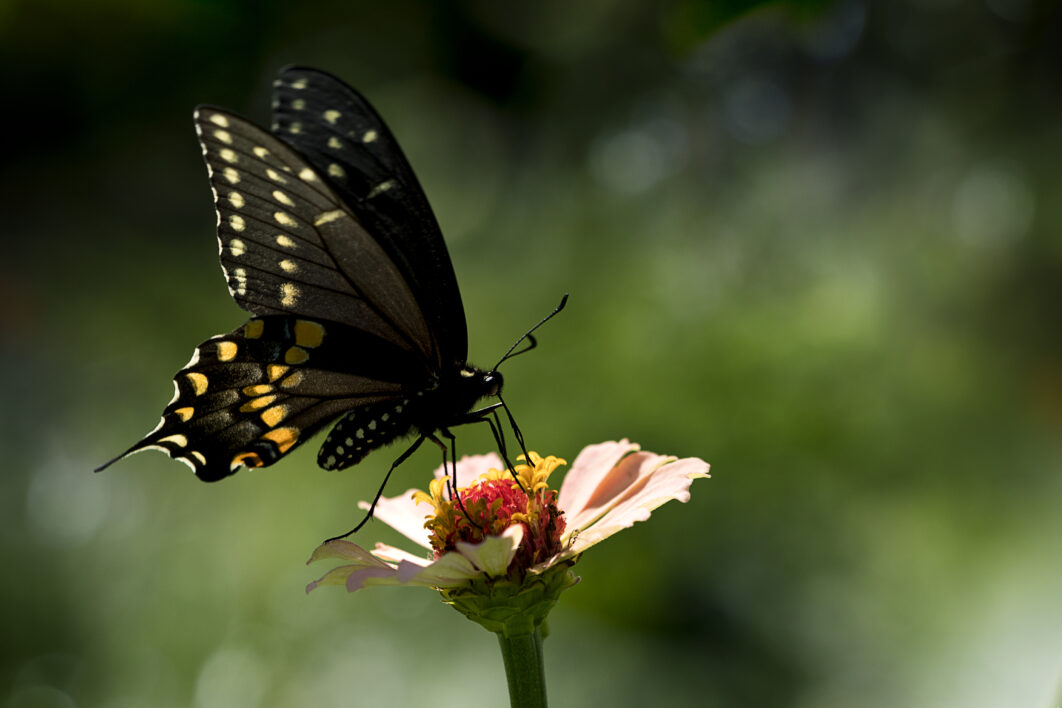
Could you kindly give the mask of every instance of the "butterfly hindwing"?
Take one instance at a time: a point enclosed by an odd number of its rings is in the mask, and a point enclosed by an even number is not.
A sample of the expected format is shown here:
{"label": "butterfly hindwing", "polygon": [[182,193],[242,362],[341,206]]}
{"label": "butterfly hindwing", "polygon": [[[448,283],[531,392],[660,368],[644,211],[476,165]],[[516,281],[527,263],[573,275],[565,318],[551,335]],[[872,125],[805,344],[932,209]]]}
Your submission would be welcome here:
{"label": "butterfly hindwing", "polygon": [[[256,467],[271,465],[341,414],[353,408],[404,400],[403,382],[417,366],[417,359],[386,341],[340,323],[326,323],[283,316],[254,318],[230,334],[213,337],[197,347],[190,362],[174,376],[175,398],[165,407],[159,426],[120,457],[145,449],[158,448],[189,465],[202,480],[213,481],[232,474],[239,466]],[[351,355],[356,352],[356,366],[350,366]]]}
{"label": "butterfly hindwing", "polygon": [[394,136],[366,99],[342,81],[324,72],[310,68],[292,67],[283,70],[274,85],[274,133],[294,148],[323,176],[378,240],[407,279],[439,349],[438,365],[464,361],[467,355],[467,331],[459,289],[443,237],[423,191]]}

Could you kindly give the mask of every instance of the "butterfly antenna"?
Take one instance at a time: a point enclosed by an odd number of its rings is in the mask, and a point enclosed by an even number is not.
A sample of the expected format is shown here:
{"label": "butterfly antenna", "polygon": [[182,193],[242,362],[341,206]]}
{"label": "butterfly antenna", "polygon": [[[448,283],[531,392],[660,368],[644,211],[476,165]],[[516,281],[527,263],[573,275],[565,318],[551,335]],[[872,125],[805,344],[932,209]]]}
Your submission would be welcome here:
{"label": "butterfly antenna", "polygon": [[[532,333],[564,309],[569,295],[565,293],[560,302],[551,312],[518,339],[498,362],[492,370],[496,371],[503,362],[513,357],[527,352],[533,349],[537,346],[537,341]],[[528,346],[518,351],[515,351],[519,345],[526,340],[528,340]]]}

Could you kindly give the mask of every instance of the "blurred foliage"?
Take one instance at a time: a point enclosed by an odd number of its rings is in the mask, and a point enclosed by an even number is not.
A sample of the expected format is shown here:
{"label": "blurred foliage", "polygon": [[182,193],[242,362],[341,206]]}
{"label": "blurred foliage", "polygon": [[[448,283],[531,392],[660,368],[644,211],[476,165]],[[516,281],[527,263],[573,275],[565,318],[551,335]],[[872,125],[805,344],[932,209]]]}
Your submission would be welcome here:
{"label": "blurred foliage", "polygon": [[[573,458],[583,444],[628,436],[652,450],[710,460],[715,478],[695,484],[691,503],[661,508],[652,519],[594,549],[578,567],[584,579],[555,610],[545,651],[553,705],[784,706],[1047,706],[1057,704],[1062,650],[1062,464],[1062,328],[1062,175],[1060,6],[1031,0],[770,3],[594,0],[581,3],[310,2],[9,0],[0,6],[6,141],[0,177],[7,253],[0,261],[0,321],[6,473],[1,477],[0,706],[100,706],[502,705],[505,685],[493,640],[423,591],[301,592],[322,570],[301,565],[319,540],[349,527],[397,450],[389,448],[341,475],[316,469],[310,448],[277,466],[204,486],[163,455],[141,454],[98,476],[89,471],[149,429],[172,390],[169,378],[199,341],[243,321],[219,277],[209,193],[189,117],[197,102],[219,103],[266,123],[271,76],[287,62],[321,66],[357,86],[376,104],[404,145],[445,230],[466,303],[474,362],[488,364],[568,291],[570,307],[542,332],[540,349],[506,364],[507,395],[534,449]],[[438,454],[424,449],[396,474],[389,493],[420,484]],[[460,430],[461,451],[490,450],[486,431]],[[359,541],[397,540],[377,523]]]}

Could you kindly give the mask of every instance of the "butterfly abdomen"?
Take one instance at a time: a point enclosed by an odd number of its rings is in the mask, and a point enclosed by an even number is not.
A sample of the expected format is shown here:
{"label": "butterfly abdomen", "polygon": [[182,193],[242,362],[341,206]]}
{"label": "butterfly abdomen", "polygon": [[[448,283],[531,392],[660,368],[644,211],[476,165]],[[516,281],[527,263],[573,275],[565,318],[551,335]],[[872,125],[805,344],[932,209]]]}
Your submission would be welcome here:
{"label": "butterfly abdomen", "polygon": [[424,436],[432,436],[436,431],[467,422],[471,410],[480,399],[498,394],[501,387],[501,376],[495,372],[485,372],[469,365],[455,365],[448,373],[422,389],[409,392],[400,399],[356,408],[340,419],[327,436],[318,454],[318,464],[325,469],[342,469],[356,464],[372,451],[397,439],[416,432]]}

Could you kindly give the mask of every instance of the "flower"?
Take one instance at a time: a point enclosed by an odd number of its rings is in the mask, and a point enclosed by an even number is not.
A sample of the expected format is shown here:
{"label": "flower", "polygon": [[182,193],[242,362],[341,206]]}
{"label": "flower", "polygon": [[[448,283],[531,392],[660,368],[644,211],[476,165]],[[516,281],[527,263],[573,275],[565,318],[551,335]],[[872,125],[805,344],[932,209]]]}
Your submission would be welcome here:
{"label": "flower", "polygon": [[625,439],[588,446],[576,458],[557,493],[548,484],[549,476],[565,460],[529,453],[530,458],[509,473],[496,454],[465,457],[455,465],[457,479],[470,481],[453,501],[444,494],[450,479],[439,469],[427,492],[414,490],[379,501],[373,514],[431,554],[422,557],[380,542],[370,552],[348,540],[331,540],[316,548],[309,562],[332,558],[344,562],[307,587],[307,592],[323,585],[344,585],[350,593],[371,585],[424,586],[441,589],[450,602],[463,589],[495,591],[503,580],[515,591],[539,581],[557,593],[578,581],[568,570],[584,551],[636,522],[648,519],[652,511],[669,500],[688,501],[690,484],[697,478],[708,477],[709,464],[697,458],[678,459],[640,450],[640,446]]}

